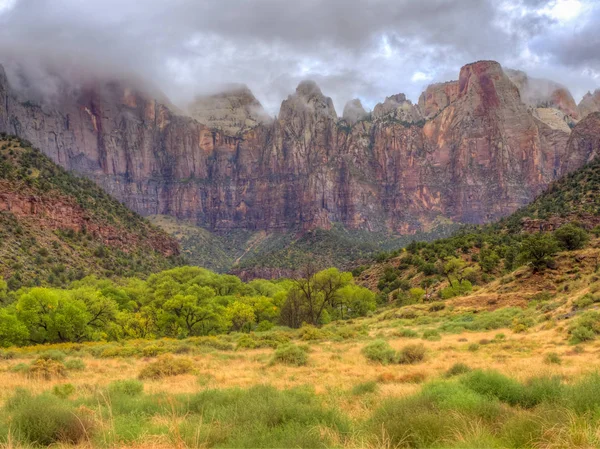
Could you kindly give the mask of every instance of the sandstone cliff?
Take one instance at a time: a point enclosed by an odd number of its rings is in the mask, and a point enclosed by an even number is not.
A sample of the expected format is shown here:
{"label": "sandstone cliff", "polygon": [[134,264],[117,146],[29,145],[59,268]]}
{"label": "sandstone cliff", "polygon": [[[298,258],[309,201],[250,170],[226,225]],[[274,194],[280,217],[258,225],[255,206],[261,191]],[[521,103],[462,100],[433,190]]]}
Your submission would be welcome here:
{"label": "sandstone cliff", "polygon": [[567,154],[568,130],[547,125],[524,103],[520,91],[496,62],[482,61],[463,67],[458,81],[429,87],[415,106],[401,94],[390,97],[373,111],[373,118],[342,126],[332,102],[313,82],[304,82],[282,104],[278,119],[230,136],[182,115],[147,95],[116,82],[84,86],[62,99],[59,105],[37,105],[23,101],[0,77],[0,130],[26,137],[62,166],[89,177],[134,210],[145,215],[169,215],[194,222],[209,229],[224,232],[238,229],[276,231],[327,229],[337,222],[349,229],[402,233],[428,232],[440,216],[461,223],[483,223],[501,217],[528,203],[552,181],[587,158],[584,149],[574,148],[575,154]]}

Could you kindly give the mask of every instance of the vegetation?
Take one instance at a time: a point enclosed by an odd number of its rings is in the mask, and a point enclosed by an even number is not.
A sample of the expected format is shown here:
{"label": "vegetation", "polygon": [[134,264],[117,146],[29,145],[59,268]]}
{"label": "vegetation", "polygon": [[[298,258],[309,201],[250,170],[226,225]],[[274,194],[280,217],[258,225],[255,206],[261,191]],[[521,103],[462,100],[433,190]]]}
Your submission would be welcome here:
{"label": "vegetation", "polygon": [[[111,197],[91,181],[76,176],[61,168],[27,142],[14,137],[0,135],[0,190],[8,195],[14,195],[26,202],[33,198],[33,202],[21,205],[17,199],[7,199],[13,203],[13,209],[2,207],[0,218],[0,274],[6,279],[8,290],[16,290],[23,286],[65,286],[90,274],[113,278],[128,276],[144,277],[151,273],[179,265],[183,261],[177,256],[168,257],[163,253],[153,250],[153,242],[176,244],[164,233]],[[108,240],[101,230],[107,230],[121,238]]]}
{"label": "vegetation", "polygon": [[[220,275],[198,267],[180,267],[152,275],[145,281],[135,278],[118,281],[102,280],[90,277],[74,282],[66,289],[42,287],[22,288],[15,292],[5,292],[4,307],[0,309],[0,346],[91,341],[117,341],[125,339],[166,337],[177,338],[214,335],[230,332],[246,332],[269,329],[280,323],[297,329],[303,324],[322,325],[334,319],[350,319],[365,315],[375,309],[375,295],[367,289],[356,285],[351,274],[332,269],[319,272],[308,271],[305,276],[291,280],[270,281],[256,280],[246,284],[233,275]],[[150,347],[145,349],[150,357],[157,354]]]}

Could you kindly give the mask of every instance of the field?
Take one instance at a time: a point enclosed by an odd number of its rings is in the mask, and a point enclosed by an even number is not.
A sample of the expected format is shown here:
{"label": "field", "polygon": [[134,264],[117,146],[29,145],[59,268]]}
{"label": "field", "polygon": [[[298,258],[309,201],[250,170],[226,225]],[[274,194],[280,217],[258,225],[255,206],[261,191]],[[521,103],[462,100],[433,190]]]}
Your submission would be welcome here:
{"label": "field", "polygon": [[[367,318],[296,330],[278,328],[263,332],[182,339],[132,340],[122,343],[92,343],[26,347],[4,351],[0,363],[1,405],[0,436],[4,448],[30,447],[37,444],[84,447],[188,448],[229,447],[594,447],[600,445],[600,377],[596,372],[600,342],[573,343],[567,327],[558,320],[567,305],[560,306],[549,318],[535,301],[525,309],[506,307],[476,313],[459,298],[453,301],[384,310]],[[397,357],[407,346],[414,359]]]}

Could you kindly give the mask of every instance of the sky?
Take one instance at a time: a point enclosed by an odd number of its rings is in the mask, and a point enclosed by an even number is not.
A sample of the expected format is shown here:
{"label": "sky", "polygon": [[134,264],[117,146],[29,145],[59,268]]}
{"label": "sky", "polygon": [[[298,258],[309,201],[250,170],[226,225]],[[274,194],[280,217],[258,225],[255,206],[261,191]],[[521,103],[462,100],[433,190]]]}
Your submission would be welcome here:
{"label": "sky", "polygon": [[340,116],[346,101],[359,97],[368,110],[392,94],[404,93],[414,102],[429,83],[457,79],[461,65],[483,59],[497,60],[505,67],[525,70],[530,76],[549,78],[568,86],[577,103],[586,92],[600,87],[600,0],[142,0],[0,0],[0,63],[7,65],[16,60],[28,68],[36,86],[50,93],[55,86],[46,68],[50,66],[77,82],[89,77],[134,77],[146,80],[166,94],[174,104],[183,107],[196,95],[220,91],[227,83],[247,84],[270,114],[276,115],[283,101],[303,79],[314,79],[326,95],[331,96]]}

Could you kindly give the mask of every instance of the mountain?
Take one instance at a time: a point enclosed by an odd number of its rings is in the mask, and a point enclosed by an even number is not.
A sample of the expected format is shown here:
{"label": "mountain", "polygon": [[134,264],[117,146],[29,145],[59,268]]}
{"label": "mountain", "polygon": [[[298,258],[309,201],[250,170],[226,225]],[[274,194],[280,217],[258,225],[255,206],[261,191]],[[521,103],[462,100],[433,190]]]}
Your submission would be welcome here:
{"label": "mountain", "polygon": [[320,230],[337,242],[336,228],[356,235],[366,231],[378,236],[427,235],[444,232],[457,224],[490,222],[507,215],[527,204],[553,181],[587,161],[585,148],[566,145],[578,119],[571,115],[566,127],[536,110],[543,109],[566,116],[572,105],[565,92],[549,96],[553,100],[540,109],[524,102],[519,85],[494,61],[481,61],[462,67],[458,81],[430,86],[415,105],[402,94],[390,96],[369,115],[349,113],[340,120],[331,101],[314,82],[305,81],[283,102],[277,119],[271,122],[253,121],[250,113],[259,106],[249,91],[242,89],[208,101],[200,101],[194,115],[207,124],[175,112],[173,108],[122,82],[86,83],[62,95],[58,102],[35,104],[26,99],[0,74],[0,130],[29,139],[60,165],[92,179],[113,196],[141,215],[175,217],[180,223],[197,225],[223,237],[251,233],[226,257],[242,264],[258,252],[264,261],[270,252],[285,250],[309,231]]}
{"label": "mountain", "polygon": [[0,141],[0,275],[7,279],[11,290],[24,285],[64,285],[70,281],[88,275],[112,277],[119,276],[141,276],[178,265],[179,246],[174,239],[111,197],[92,182],[69,173],[56,165],[27,142],[2,134]]}
{"label": "mountain", "polygon": [[[530,204],[493,224],[466,227],[451,237],[430,242],[412,242],[407,248],[378,256],[378,262],[364,265],[356,270],[362,284],[378,290],[389,300],[411,301],[408,297],[411,288],[425,288],[430,297],[467,293],[474,284],[479,290],[468,297],[471,305],[484,306],[489,299],[496,308],[505,305],[525,305],[528,291],[555,293],[552,282],[568,279],[565,275],[575,274],[581,277],[580,268],[590,275],[597,273],[599,240],[595,238],[588,247],[561,248],[569,250],[580,249],[580,253],[572,254],[567,251],[558,255],[556,260],[552,259],[552,270],[540,272],[521,269],[514,275],[510,275],[524,263],[520,256],[525,243],[539,233],[549,235],[566,225],[567,232],[571,232],[571,242],[581,241],[579,227],[598,237],[600,232],[600,158],[594,157],[590,162],[553,183]],[[577,126],[567,145],[585,148],[591,156],[600,153],[600,112],[587,115]],[[458,274],[465,280],[469,281],[465,291],[454,292],[448,281]],[[459,261],[450,266],[446,265],[450,260]],[[519,297],[519,303],[509,302]],[[536,250],[542,251],[543,245]],[[589,284],[583,283],[582,288]]]}

